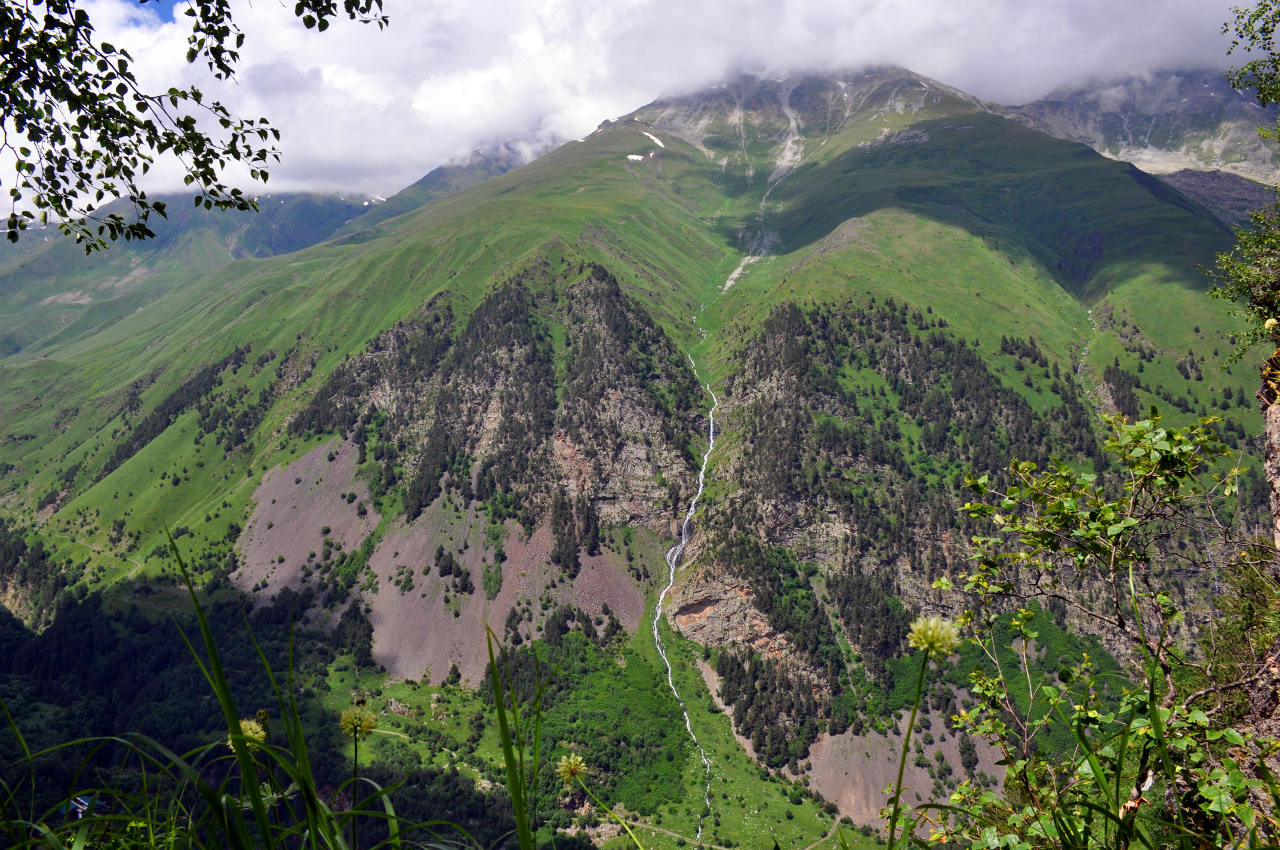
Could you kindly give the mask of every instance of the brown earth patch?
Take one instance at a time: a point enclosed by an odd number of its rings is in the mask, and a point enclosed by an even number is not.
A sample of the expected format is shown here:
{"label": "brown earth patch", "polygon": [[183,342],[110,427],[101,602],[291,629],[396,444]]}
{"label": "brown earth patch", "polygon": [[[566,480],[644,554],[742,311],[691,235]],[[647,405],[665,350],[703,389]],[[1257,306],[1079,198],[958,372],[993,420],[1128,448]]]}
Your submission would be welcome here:
{"label": "brown earth patch", "polygon": [[603,603],[607,603],[613,613],[628,632],[634,632],[638,626],[645,609],[645,596],[630,575],[625,565],[625,559],[617,553],[602,549],[600,555],[589,557],[584,555],[580,558],[581,570],[574,583],[574,603],[592,616],[601,615]]}
{"label": "brown earth patch", "polygon": [[[487,661],[485,622],[501,637],[504,619],[515,601],[517,586],[533,586],[534,579],[515,545],[508,548],[502,590],[494,600],[486,600],[482,584],[484,564],[492,559],[483,542],[484,517],[477,517],[474,505],[460,512],[439,497],[412,525],[399,520],[390,527],[370,559],[370,566],[377,578],[376,589],[364,593],[374,631],[374,658],[394,677],[440,682],[447,676],[450,666],[456,664],[465,680],[478,683]],[[452,590],[453,577],[440,577],[435,567],[435,551],[441,546],[453,555],[457,563],[468,571],[475,591],[461,595]],[[394,584],[399,566],[412,569],[413,588],[406,591]]]}
{"label": "brown earth patch", "polygon": [[744,584],[728,577],[721,577],[719,581],[704,572],[688,583],[678,586],[673,595],[673,604],[668,615],[671,625],[685,637],[703,645],[722,646],[733,644],[747,645],[770,657],[784,657],[792,654],[789,642],[768,623],[767,619],[753,604],[750,589]]}
{"label": "brown earth patch", "polygon": [[[518,523],[507,522],[502,586],[494,600],[485,599],[483,570],[494,559],[484,540],[485,516],[476,512],[474,504],[461,512],[438,499],[411,526],[399,521],[390,527],[369,561],[377,577],[376,591],[363,593],[374,629],[374,658],[394,677],[442,681],[455,663],[465,681],[479,682],[487,663],[485,623],[502,639],[507,615],[522,599],[534,600],[535,619],[543,611],[537,602],[547,595],[554,601],[575,604],[593,616],[599,616],[605,602],[628,631],[637,628],[644,609],[644,595],[628,574],[621,557],[609,551],[581,559],[582,569],[572,586],[559,581],[554,589],[547,587],[560,573],[549,561],[553,538],[548,527],[540,527],[526,540]],[[452,578],[442,578],[434,568],[436,547],[443,545],[470,574],[475,592],[461,595],[451,590]],[[520,627],[524,639],[537,634],[527,621]],[[412,588],[404,590],[406,569],[412,571]]]}
{"label": "brown earth patch", "polygon": [[[899,730],[906,721],[905,715],[891,735],[872,732],[855,735],[850,731],[835,736],[823,735],[812,745],[808,759],[810,787],[837,805],[841,814],[848,816],[854,823],[883,827],[880,812],[890,799],[885,790],[894,784],[901,751],[902,738]],[[904,790],[902,800],[904,807],[913,807],[932,798],[933,781],[926,768],[915,766],[914,744],[921,736],[913,734],[903,778]],[[965,776],[960,763],[958,734],[945,731],[941,717],[923,714],[930,719],[934,744],[924,747],[924,755],[932,762],[936,751],[941,751],[954,771],[953,781]],[[1002,756],[984,741],[974,738],[979,762],[977,769],[996,777],[1003,777],[1003,769],[994,763]]]}
{"label": "brown earth patch", "polygon": [[[243,565],[231,577],[236,586],[247,591],[257,586],[264,600],[285,587],[299,590],[304,584],[303,568],[309,552],[314,551],[319,559],[324,537],[321,530],[327,525],[330,539],[347,551],[358,548],[379,523],[379,516],[371,506],[364,517],[357,515],[357,506],[361,501],[367,506],[371,504],[367,485],[354,479],[358,451],[353,443],[331,440],[311,450],[286,467],[272,469],[263,478],[254,495],[255,507],[237,543]],[[340,495],[345,492],[356,492],[356,500],[350,503]]]}
{"label": "brown earth patch", "polygon": [[693,623],[705,619],[716,604],[718,600],[703,599],[681,606],[674,614],[676,621],[682,629],[689,627]]}

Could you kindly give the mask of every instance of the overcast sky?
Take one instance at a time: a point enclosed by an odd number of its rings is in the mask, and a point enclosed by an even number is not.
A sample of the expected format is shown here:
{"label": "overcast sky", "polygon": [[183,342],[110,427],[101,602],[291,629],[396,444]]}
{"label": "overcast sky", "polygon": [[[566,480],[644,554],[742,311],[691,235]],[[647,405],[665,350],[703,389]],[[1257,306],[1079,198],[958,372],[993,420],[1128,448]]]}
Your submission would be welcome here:
{"label": "overcast sky", "polygon": [[[533,0],[385,0],[389,29],[339,22],[323,34],[307,31],[292,15],[293,0],[235,0],[236,20],[247,35],[238,81],[229,87],[206,83],[206,91],[242,115],[265,115],[282,131],[285,159],[272,171],[271,188],[357,191],[390,195],[437,165],[503,139],[526,147],[577,137],[660,96],[697,89],[740,71],[805,70],[896,63],[987,99],[1010,105],[1037,99],[1059,85],[1180,67],[1226,67],[1227,38],[1219,33],[1230,6],[1213,0]],[[86,4],[101,36],[132,50],[143,82],[159,89],[201,79],[201,67],[185,64],[184,1],[177,0],[178,24],[169,19],[174,0],[141,7],[133,0],[92,0]]]}

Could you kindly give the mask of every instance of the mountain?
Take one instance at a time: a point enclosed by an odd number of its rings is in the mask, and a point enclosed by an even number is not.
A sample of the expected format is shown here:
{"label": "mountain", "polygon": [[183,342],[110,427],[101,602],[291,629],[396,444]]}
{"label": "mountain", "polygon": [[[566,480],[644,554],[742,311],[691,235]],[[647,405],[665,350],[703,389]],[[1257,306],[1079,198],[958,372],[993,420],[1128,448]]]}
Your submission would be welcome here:
{"label": "mountain", "polygon": [[144,242],[124,243],[90,256],[55,231],[30,230],[16,246],[6,245],[0,252],[0,352],[13,353],[47,339],[63,341],[97,333],[115,321],[153,300],[174,282],[249,257],[265,257],[300,250],[332,236],[343,224],[367,210],[370,202],[330,196],[284,194],[259,197],[260,212],[252,214],[225,214],[192,207],[187,196],[157,196],[167,203],[167,217],[153,217],[154,238]]}
{"label": "mountain", "polygon": [[[175,262],[161,286],[126,300],[128,251],[79,267],[15,257],[0,287],[31,318],[0,363],[0,507],[43,548],[4,568],[0,593],[27,622],[52,628],[73,599],[127,593],[122,605],[167,612],[176,571],[163,529],[169,528],[206,589],[284,606],[304,599],[308,622],[343,634],[364,674],[333,668],[307,686],[337,695],[368,673],[407,701],[420,685],[483,681],[487,623],[534,676],[533,640],[566,671],[547,709],[561,736],[576,736],[614,799],[687,835],[701,828],[704,770],[666,684],[665,658],[716,776],[715,820],[739,838],[828,828],[814,808],[795,826],[730,783],[801,774],[841,812],[872,822],[886,781],[879,766],[849,773],[848,758],[884,764],[912,675],[904,641],[910,614],[953,605],[931,583],[962,568],[973,527],[958,514],[967,469],[997,473],[1016,457],[1106,471],[1101,412],[1138,416],[1157,403],[1174,424],[1214,412],[1225,440],[1245,454],[1257,451],[1251,370],[1219,366],[1232,346],[1232,322],[1199,271],[1232,243],[1230,231],[1208,207],[1140,169],[1011,119],[1004,109],[901,68],[873,68],[823,76],[741,77],[705,91],[655,102],[516,169],[488,163],[427,177],[388,218],[379,208],[302,251],[226,263],[228,222],[191,230],[218,260]],[[990,751],[968,758],[947,720],[965,680],[931,684],[932,756],[911,769],[918,787],[956,779],[941,763],[996,772]],[[1127,664],[1122,645],[1062,611],[1043,611],[1042,635]],[[447,750],[482,772],[483,736],[447,720]],[[1200,615],[1209,583],[1190,570],[1169,576]],[[663,560],[696,496],[692,535],[675,568]],[[1241,511],[1257,510],[1266,493],[1256,473],[1246,479]],[[413,208],[413,199],[476,179],[466,187]]]}
{"label": "mountain", "polygon": [[1274,204],[1277,199],[1274,188],[1225,171],[1202,171],[1186,169],[1159,175],[1162,180],[1188,196],[1203,204],[1213,212],[1225,223],[1236,225],[1245,223],[1252,212],[1264,209]]}
{"label": "mountain", "polygon": [[1060,138],[1083,142],[1106,156],[1127,161],[1155,174],[1187,169],[1224,171],[1266,184],[1273,184],[1279,161],[1273,144],[1259,136],[1256,128],[1275,124],[1276,108],[1262,108],[1250,96],[1232,89],[1221,71],[1213,70],[1156,71],[1149,76],[1095,81],[1086,86],[1058,89],[1042,100],[1009,109],[1010,113],[1030,126]]}
{"label": "mountain", "polygon": [[353,232],[418,208],[428,203],[481,182],[510,170],[520,164],[517,155],[504,149],[497,149],[491,152],[477,151],[463,161],[439,166],[414,183],[345,224],[342,232]]}
{"label": "mountain", "polygon": [[1277,109],[1260,107],[1252,98],[1231,88],[1221,70],[1182,70],[1158,72],[1142,77],[1092,81],[1089,85],[1058,89],[1042,100],[1007,109],[1009,116],[1056,137],[1086,144],[1103,155],[1130,163],[1161,178],[1187,196],[1207,206],[1226,224],[1237,225],[1247,220],[1248,213],[1273,203],[1278,161],[1276,145],[1258,135],[1258,127],[1275,125]]}

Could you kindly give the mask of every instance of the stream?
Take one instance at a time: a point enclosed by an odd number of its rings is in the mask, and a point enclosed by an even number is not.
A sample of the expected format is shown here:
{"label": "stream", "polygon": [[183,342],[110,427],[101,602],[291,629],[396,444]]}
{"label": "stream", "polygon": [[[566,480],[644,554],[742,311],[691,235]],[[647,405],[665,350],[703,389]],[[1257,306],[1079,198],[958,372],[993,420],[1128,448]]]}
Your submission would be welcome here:
{"label": "stream", "polygon": [[[665,558],[668,569],[668,581],[658,598],[652,625],[655,647],[666,667],[667,681],[670,689],[680,707],[688,734],[697,749],[705,771],[704,808],[698,817],[697,840],[701,842],[704,820],[711,807],[711,762],[693,729],[687,708],[674,683],[672,666],[661,637],[659,628],[667,594],[673,586],[677,569],[691,534],[691,523],[698,503],[704,491],[706,468],[715,443],[715,411],[718,405],[718,399],[708,383],[704,386],[713,403],[708,413],[708,445],[703,457],[698,476],[698,486],[682,522],[678,541],[666,554]],[[690,356],[690,362],[696,374],[696,368]]]}
{"label": "stream", "polygon": [[[711,810],[712,764],[692,727],[687,708],[674,682],[672,666],[661,638],[660,625],[667,595],[673,586],[677,569],[690,538],[692,519],[704,491],[707,464],[715,445],[715,414],[719,401],[710,384],[703,384],[704,388],[713,401],[708,414],[708,446],[703,456],[698,476],[698,486],[682,522],[677,543],[667,551],[665,558],[668,570],[668,581],[658,598],[652,625],[655,647],[666,668],[668,685],[681,710],[688,735],[697,749],[705,770],[704,807],[698,818],[696,842],[701,845],[704,821]],[[721,288],[719,294],[726,293],[751,264],[776,250],[780,241],[778,234],[766,226],[767,203],[774,188],[803,161],[803,138],[799,132],[798,121],[789,103],[790,89],[783,95],[782,108],[791,123],[777,151],[774,170],[766,181],[767,185],[759,207],[757,232],[749,235],[740,232],[739,238],[746,237],[744,256]],[[702,339],[706,340],[706,331],[701,327],[696,313],[691,318]],[[697,366],[692,357],[687,355],[696,379]],[[704,312],[707,305],[703,303],[698,312]]]}

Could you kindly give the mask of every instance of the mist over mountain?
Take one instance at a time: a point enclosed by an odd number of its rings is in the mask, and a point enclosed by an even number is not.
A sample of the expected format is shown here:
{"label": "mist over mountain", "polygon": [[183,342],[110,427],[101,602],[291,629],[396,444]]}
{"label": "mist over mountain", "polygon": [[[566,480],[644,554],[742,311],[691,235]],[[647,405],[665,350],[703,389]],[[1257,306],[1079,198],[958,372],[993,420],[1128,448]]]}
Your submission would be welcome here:
{"label": "mist over mountain", "polygon": [[[703,2],[693,6],[661,0],[618,5],[562,0],[550,9],[485,1],[465,5],[404,3],[388,28],[345,27],[328,34],[307,33],[288,7],[273,3],[237,5],[247,39],[241,50],[244,73],[236,85],[221,85],[185,63],[187,20],[167,3],[100,0],[94,22],[102,37],[131,51],[142,80],[161,91],[176,77],[199,85],[237,114],[268,116],[284,135],[287,156],[271,173],[276,190],[317,192],[338,189],[388,196],[428,171],[492,143],[534,144],[584,136],[604,117],[628,113],[664,93],[688,94],[745,71],[773,74],[794,70],[826,75],[856,65],[901,65],[998,103],[1026,103],[1064,85],[1143,75],[1173,68],[1227,68],[1230,39],[1220,32],[1229,6],[1193,0],[1132,0],[1123,5],[1099,0],[1034,5],[1006,0],[980,0],[957,10],[928,0],[833,2],[826,0]],[[160,162],[151,191],[181,190],[181,172]]]}

